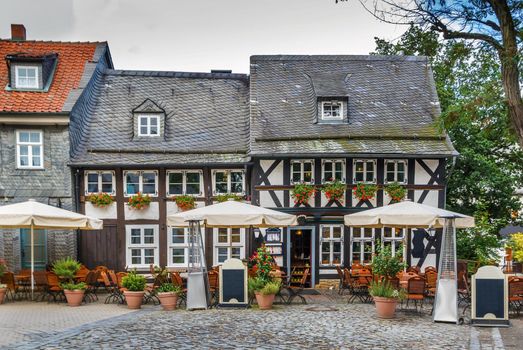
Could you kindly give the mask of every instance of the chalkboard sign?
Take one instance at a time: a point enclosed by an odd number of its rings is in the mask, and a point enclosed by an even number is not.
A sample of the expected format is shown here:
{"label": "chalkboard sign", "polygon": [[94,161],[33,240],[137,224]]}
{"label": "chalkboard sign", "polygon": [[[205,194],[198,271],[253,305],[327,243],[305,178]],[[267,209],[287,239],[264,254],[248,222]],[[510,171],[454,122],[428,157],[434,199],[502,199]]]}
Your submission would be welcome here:
{"label": "chalkboard sign", "polygon": [[504,274],[498,267],[492,266],[486,266],[479,268],[476,274],[472,276],[472,312],[471,316],[472,320],[472,324],[484,326],[500,326],[509,324],[508,317],[508,290],[507,281]]}
{"label": "chalkboard sign", "polygon": [[219,306],[226,307],[248,307],[247,280],[247,268],[241,260],[233,258],[227,260],[220,266],[219,287]]}

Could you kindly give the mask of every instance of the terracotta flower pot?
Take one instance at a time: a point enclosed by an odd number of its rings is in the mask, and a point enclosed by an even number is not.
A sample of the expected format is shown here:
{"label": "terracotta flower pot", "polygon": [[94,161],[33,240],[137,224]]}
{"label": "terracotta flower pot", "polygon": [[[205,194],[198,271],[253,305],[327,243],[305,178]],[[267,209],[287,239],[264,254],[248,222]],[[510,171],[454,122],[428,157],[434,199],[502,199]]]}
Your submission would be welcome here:
{"label": "terracotta flower pot", "polygon": [[85,291],[83,290],[64,290],[64,293],[67,300],[69,306],[74,307],[80,306],[83,300],[84,295]]}
{"label": "terracotta flower pot", "polygon": [[377,297],[373,297],[375,304],[378,317],[381,318],[387,319],[394,318],[395,315],[395,311],[397,303],[397,299],[391,298]]}
{"label": "terracotta flower pot", "polygon": [[172,292],[165,292],[163,293],[158,293],[158,296],[160,300],[162,306],[165,311],[171,311],[176,309],[177,304],[178,300],[178,296],[176,293]]}
{"label": "terracotta flower pot", "polygon": [[255,292],[255,295],[259,309],[264,310],[272,309],[273,301],[274,303],[275,296],[274,294],[268,295],[264,295],[259,292]]}
{"label": "terracotta flower pot", "polygon": [[0,304],[2,304],[4,302],[7,290],[6,288],[0,288]]}
{"label": "terracotta flower pot", "polygon": [[131,291],[124,291],[124,295],[129,309],[140,309],[142,304],[142,302],[145,292],[143,291],[139,291],[135,292]]}

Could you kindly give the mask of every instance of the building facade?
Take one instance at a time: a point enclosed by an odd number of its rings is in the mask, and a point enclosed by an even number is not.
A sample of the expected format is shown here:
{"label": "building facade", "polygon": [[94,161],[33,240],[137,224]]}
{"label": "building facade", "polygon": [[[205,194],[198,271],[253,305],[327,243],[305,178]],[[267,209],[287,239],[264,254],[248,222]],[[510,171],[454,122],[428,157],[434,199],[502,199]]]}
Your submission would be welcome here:
{"label": "building facade", "polygon": [[[107,43],[74,43],[27,40],[24,25],[12,25],[12,38],[0,40],[0,54],[5,60],[0,66],[0,205],[25,201],[31,198],[41,202],[75,211],[73,180],[69,164],[72,135],[69,128],[89,109],[96,91],[97,78],[106,66],[112,66]],[[37,231],[35,235],[35,267],[42,269],[49,263],[63,256],[76,256],[77,249],[75,232],[51,230],[47,232]],[[10,269],[17,270],[30,267],[29,233],[25,230],[11,229],[2,231],[0,235],[0,256],[6,260]]]}

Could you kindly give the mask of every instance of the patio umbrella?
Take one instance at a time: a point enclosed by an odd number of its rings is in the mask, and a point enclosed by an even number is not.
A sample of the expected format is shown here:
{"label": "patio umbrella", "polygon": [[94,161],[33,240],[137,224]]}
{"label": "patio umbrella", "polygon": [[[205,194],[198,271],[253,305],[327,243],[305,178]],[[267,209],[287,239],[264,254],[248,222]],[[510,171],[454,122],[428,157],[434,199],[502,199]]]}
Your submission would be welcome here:
{"label": "patio umbrella", "polygon": [[201,221],[205,227],[265,227],[294,226],[298,224],[296,216],[242,202],[231,200],[191,210],[170,215],[167,218],[167,225],[178,227],[187,227],[189,221]]}
{"label": "patio umbrella", "polygon": [[28,201],[0,207],[0,228],[31,228],[31,288],[32,294],[34,289],[34,229],[71,229],[94,230],[102,229],[103,225],[102,220],[97,219],[52,206],[36,202],[33,198]]}
{"label": "patio umbrella", "polygon": [[458,308],[457,301],[457,278],[455,228],[469,228],[475,226],[473,217],[421,204],[407,200],[401,202],[352,214],[345,215],[344,219],[346,226],[365,227],[373,227],[377,228],[386,227],[427,228],[443,228],[442,240],[438,270],[438,275],[433,320],[445,322],[458,322],[457,312]]}

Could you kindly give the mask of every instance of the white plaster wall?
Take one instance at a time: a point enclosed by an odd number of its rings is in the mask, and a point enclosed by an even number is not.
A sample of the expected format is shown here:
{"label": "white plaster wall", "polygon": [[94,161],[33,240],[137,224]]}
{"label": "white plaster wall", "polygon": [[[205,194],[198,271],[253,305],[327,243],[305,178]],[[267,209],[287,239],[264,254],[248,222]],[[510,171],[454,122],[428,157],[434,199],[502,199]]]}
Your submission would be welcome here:
{"label": "white plaster wall", "polygon": [[[421,165],[417,162],[415,162],[415,176],[414,183],[424,185],[428,184],[429,180],[430,180],[430,176]],[[437,168],[439,164],[439,160],[423,160],[426,165],[434,172]]]}
{"label": "white plaster wall", "polygon": [[[283,161],[281,161],[268,177],[269,182],[270,181],[271,185],[283,185],[283,177],[284,172]],[[274,160],[260,160],[260,165],[264,173],[265,172],[266,172],[274,162]]]}
{"label": "white plaster wall", "polygon": [[151,202],[149,206],[145,208],[141,209],[136,209],[130,208],[126,203],[124,206],[125,220],[136,220],[140,219],[159,220],[159,202]]}
{"label": "white plaster wall", "polygon": [[[423,204],[435,207],[438,207],[438,203],[439,191],[437,190],[430,190],[423,202]],[[415,202],[418,202],[423,192],[423,190],[417,190],[415,191],[414,192],[414,196]]]}
{"label": "white plaster wall", "polygon": [[[352,191],[352,201],[353,207],[357,207],[356,206],[359,202],[359,198],[356,198]],[[377,206],[377,191],[374,197],[368,201],[375,207]],[[369,206],[365,203],[363,203],[362,206],[363,208],[367,208]]]}
{"label": "white plaster wall", "polygon": [[[268,207],[273,208],[271,207],[276,207],[276,204],[270,195],[268,191],[262,190],[264,191],[259,191],[260,202],[260,206],[264,207]],[[282,190],[278,191],[274,191],[282,206],[284,205],[284,192],[285,191]]]}
{"label": "white plaster wall", "polygon": [[108,206],[104,207],[98,207],[94,205],[90,202],[86,200],[85,207],[85,211],[86,215],[92,217],[100,219],[117,219],[117,204],[115,201]]}
{"label": "white plaster wall", "polygon": [[[324,207],[327,205],[328,201],[327,197],[326,196],[322,191],[321,193],[321,206]],[[344,206],[345,206],[346,200],[345,195],[341,201],[340,199],[340,203]],[[332,208],[336,208],[336,204],[333,204]]]}

